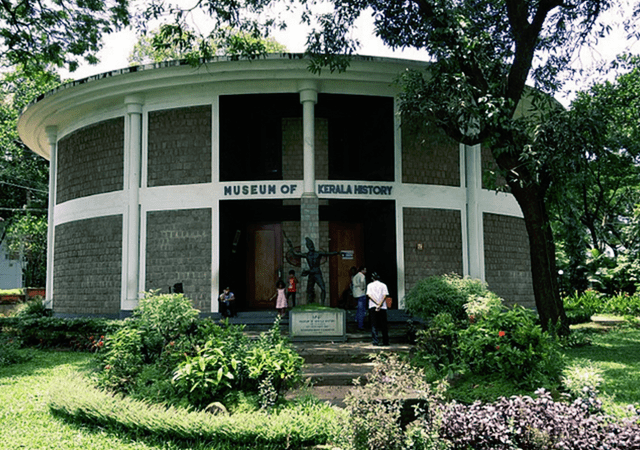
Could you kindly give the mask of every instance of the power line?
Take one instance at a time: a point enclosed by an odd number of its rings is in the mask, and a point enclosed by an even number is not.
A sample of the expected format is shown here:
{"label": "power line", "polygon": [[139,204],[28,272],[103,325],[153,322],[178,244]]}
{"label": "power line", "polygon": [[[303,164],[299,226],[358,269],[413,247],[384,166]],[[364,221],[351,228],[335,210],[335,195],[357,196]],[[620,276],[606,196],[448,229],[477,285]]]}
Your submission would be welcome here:
{"label": "power line", "polygon": [[29,187],[15,184],[4,181],[0,181],[0,184],[3,184],[11,186],[25,189],[37,192],[48,194],[48,191],[40,189],[34,188]]}

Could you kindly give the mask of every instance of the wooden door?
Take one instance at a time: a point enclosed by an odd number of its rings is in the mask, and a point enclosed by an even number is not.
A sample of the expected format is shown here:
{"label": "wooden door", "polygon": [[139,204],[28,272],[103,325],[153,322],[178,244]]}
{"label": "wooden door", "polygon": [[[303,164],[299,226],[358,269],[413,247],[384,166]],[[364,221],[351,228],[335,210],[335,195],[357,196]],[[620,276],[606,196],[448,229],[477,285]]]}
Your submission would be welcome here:
{"label": "wooden door", "polygon": [[337,222],[330,222],[329,226],[330,238],[330,251],[337,251],[343,253],[340,255],[329,257],[330,265],[330,304],[334,307],[338,306],[350,308],[354,305],[345,304],[345,300],[349,299],[349,289],[351,280],[350,275],[350,271],[351,267],[358,267],[365,264],[363,251],[364,247],[363,227],[361,223]]}
{"label": "wooden door", "polygon": [[282,266],[282,233],[280,224],[255,224],[248,227],[247,237],[248,241],[247,262],[247,282],[248,304],[250,309],[275,309],[275,301],[269,301],[276,291],[276,283],[278,279],[278,272]]}

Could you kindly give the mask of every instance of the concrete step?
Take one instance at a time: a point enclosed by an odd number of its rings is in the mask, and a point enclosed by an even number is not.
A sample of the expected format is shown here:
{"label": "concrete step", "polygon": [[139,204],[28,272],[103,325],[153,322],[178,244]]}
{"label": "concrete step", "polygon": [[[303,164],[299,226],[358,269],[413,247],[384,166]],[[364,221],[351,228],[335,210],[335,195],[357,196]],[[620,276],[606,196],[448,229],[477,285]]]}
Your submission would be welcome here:
{"label": "concrete step", "polygon": [[363,376],[370,372],[373,368],[372,360],[375,355],[382,352],[389,353],[409,352],[411,345],[404,343],[399,344],[393,343],[388,346],[374,346],[369,342],[347,342],[336,343],[293,343],[297,351],[304,359],[303,376],[308,379],[316,386],[352,386],[355,379]]}
{"label": "concrete step", "polygon": [[353,382],[356,378],[361,377],[370,372],[373,368],[373,362],[356,364],[350,363],[326,363],[306,364],[303,370],[304,377],[310,379],[313,384],[319,386],[353,386]]}

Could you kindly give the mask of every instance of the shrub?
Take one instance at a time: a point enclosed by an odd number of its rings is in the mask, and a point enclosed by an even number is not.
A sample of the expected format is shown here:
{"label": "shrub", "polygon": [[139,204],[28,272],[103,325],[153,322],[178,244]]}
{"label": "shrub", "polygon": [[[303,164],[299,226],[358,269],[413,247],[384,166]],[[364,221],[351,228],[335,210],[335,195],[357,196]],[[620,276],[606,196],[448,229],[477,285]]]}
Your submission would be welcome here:
{"label": "shrub", "polygon": [[436,401],[441,397],[443,386],[434,392],[424,378],[424,374],[396,356],[384,356],[378,355],[374,361],[374,368],[370,374],[366,376],[366,383],[362,385],[357,383],[355,388],[351,390],[345,399],[347,407],[347,419],[344,436],[349,446],[355,450],[402,449],[411,445],[411,448],[433,449],[440,448],[437,437],[430,428],[425,431],[409,427],[409,432],[405,434],[406,426],[421,416],[424,423],[433,423]]}
{"label": "shrub", "polygon": [[630,295],[627,293],[622,293],[609,297],[598,312],[616,314],[621,315],[640,316],[640,296],[636,295]]}
{"label": "shrub", "polygon": [[590,405],[582,399],[577,399],[572,403],[554,402],[548,391],[538,390],[536,399],[526,396],[515,396],[507,399],[503,397],[496,402],[488,404],[477,402],[471,405],[464,405],[453,402],[442,406],[439,432],[440,436],[454,443],[454,448],[481,450],[545,449],[583,450],[588,449],[598,450],[613,449],[640,449],[640,432],[639,417],[629,420],[617,421],[599,414],[592,414]]}
{"label": "shrub", "polygon": [[200,408],[205,407],[216,399],[224,391],[234,387],[234,380],[240,372],[241,361],[237,359],[235,353],[224,352],[217,342],[210,340],[202,348],[198,348],[195,356],[185,355],[185,361],[181,363],[175,371],[173,379],[179,392],[183,393],[188,399],[190,404]]}
{"label": "shrub", "polygon": [[484,297],[488,292],[486,284],[479,280],[463,278],[455,274],[440,276],[435,276],[424,279],[417,283],[406,296],[406,308],[409,313],[428,321],[440,313],[449,313],[454,320],[466,320],[466,314],[464,306],[472,296]]}
{"label": "shrub", "polygon": [[572,295],[564,298],[564,305],[566,313],[570,323],[582,323],[590,321],[591,316],[601,311],[604,303],[604,296],[600,292],[590,289],[581,294],[576,292]]}
{"label": "shrub", "polygon": [[234,397],[227,394],[234,390],[240,390],[250,395],[255,395],[262,406],[273,406],[284,391],[301,380],[302,359],[279,331],[279,321],[267,332],[254,341],[249,340],[243,332],[243,327],[230,325],[227,320],[217,324],[210,319],[196,320],[197,313],[185,296],[175,295],[147,296],[134,311],[132,318],[124,321],[121,330],[105,339],[103,349],[97,354],[102,370],[95,376],[99,386],[140,399],[155,401],[159,399],[168,404],[204,408],[222,400],[234,401]]}
{"label": "shrub", "polygon": [[174,341],[180,336],[195,331],[196,321],[200,312],[193,308],[191,301],[182,294],[158,294],[154,292],[148,292],[139,302],[132,314],[136,327],[141,330],[143,338],[145,351],[152,360],[160,356],[162,350],[169,342]]}
{"label": "shrub", "polygon": [[0,318],[0,328],[2,332],[14,337],[24,346],[49,348],[62,347],[83,351],[95,351],[99,341],[96,337],[105,335],[116,330],[120,327],[120,321],[96,318],[65,318],[30,316],[24,317],[14,317]]}
{"label": "shrub", "polygon": [[50,315],[51,311],[46,308],[44,303],[42,297],[38,296],[18,305],[14,311],[13,314],[14,317],[23,318],[32,317],[30,318],[39,317],[44,317]]}
{"label": "shrub", "polygon": [[604,381],[601,369],[589,363],[590,364],[575,364],[565,367],[562,372],[562,384],[569,394],[574,398],[587,398],[591,396],[591,393],[597,393],[600,385]]}
{"label": "shrub", "polygon": [[33,357],[20,349],[20,342],[10,336],[0,335],[0,367],[26,362]]}
{"label": "shrub", "polygon": [[454,321],[449,313],[439,313],[432,320],[426,329],[417,331],[415,351],[418,356],[416,359],[422,366],[422,363],[432,364],[437,371],[453,374],[461,363],[461,359],[458,350],[458,335],[460,331],[460,326]]}
{"label": "shrub", "polygon": [[459,331],[459,349],[462,359],[472,373],[479,374],[493,373],[513,380],[517,385],[535,388],[559,377],[562,362],[557,343],[551,335],[545,332],[536,323],[536,315],[532,311],[517,305],[490,314],[486,317],[472,324],[466,329]]}

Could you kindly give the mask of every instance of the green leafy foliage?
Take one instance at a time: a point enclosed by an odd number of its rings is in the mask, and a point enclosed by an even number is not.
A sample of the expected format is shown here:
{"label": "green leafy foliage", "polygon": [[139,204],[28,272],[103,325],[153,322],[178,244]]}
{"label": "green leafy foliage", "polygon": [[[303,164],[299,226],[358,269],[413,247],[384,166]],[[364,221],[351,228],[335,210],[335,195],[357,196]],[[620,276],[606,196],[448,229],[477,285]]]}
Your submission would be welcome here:
{"label": "green leafy foliage", "polygon": [[440,276],[434,276],[419,281],[406,296],[405,301],[406,308],[409,313],[428,321],[439,313],[449,313],[454,320],[463,320],[467,318],[464,306],[472,296],[482,297],[488,293],[486,285],[479,280],[463,278],[456,274]]}
{"label": "green leafy foliage", "polygon": [[[534,389],[538,387],[558,384],[562,363],[558,341],[550,334],[542,330],[534,312],[519,306],[505,307],[500,298],[490,292],[479,281],[467,285],[468,292],[474,292],[458,302],[464,302],[458,307],[469,314],[464,321],[448,312],[439,313],[428,322],[426,328],[417,332],[416,350],[413,359],[418,365],[434,368],[437,377],[445,376],[455,382],[453,387],[462,386],[462,395],[466,396],[464,384],[467,378],[486,377],[489,383],[502,379],[514,389]],[[456,278],[457,283],[465,283],[464,279]]]}
{"label": "green leafy foliage", "polygon": [[31,356],[24,351],[20,349],[21,343],[17,338],[8,335],[0,334],[0,367],[16,364],[23,363],[31,359]]}
{"label": "green leafy foliage", "polygon": [[227,320],[217,324],[209,319],[197,320],[198,311],[193,308],[189,299],[180,294],[151,294],[145,296],[133,312],[132,318],[125,321],[121,330],[106,337],[104,347],[98,354],[101,370],[95,375],[99,385],[136,398],[203,409],[217,402],[227,402],[228,408],[235,409],[234,401],[245,401],[229,394],[237,390],[258,399],[256,403],[273,407],[284,391],[301,381],[302,359],[285,338],[280,335],[278,320],[269,332],[263,333],[257,340],[249,340],[242,331],[243,327],[230,325]]}
{"label": "green leafy foliage", "polygon": [[16,259],[20,259],[26,261],[23,265],[23,283],[25,286],[38,287],[45,286],[46,282],[47,231],[47,216],[33,216],[27,212],[27,214],[15,219],[7,229],[5,238],[9,255]]}
{"label": "green leafy foliage", "polygon": [[49,348],[60,348],[76,349],[82,351],[97,351],[105,342],[100,338],[108,333],[112,333],[120,327],[119,323],[113,320],[93,318],[68,318],[46,317],[38,315],[23,316],[0,318],[0,329],[2,333],[16,338],[23,346]]}
{"label": "green leafy foliage", "polygon": [[533,388],[542,385],[549,385],[549,382],[558,378],[562,367],[562,362],[557,343],[549,333],[543,331],[536,321],[535,313],[517,305],[486,316],[460,332],[458,346],[461,357],[471,372],[477,374],[494,374],[511,380],[517,385]]}
{"label": "green leafy foliage", "polygon": [[97,63],[96,54],[102,46],[102,36],[129,24],[129,2],[125,0],[75,0],[68,2],[59,2],[27,4],[20,2],[0,2],[0,47],[4,59],[11,64],[23,64],[37,71],[52,64],[59,67],[67,66],[71,71],[77,69],[79,57],[91,63]]}
{"label": "green leafy foliage", "polygon": [[640,316],[640,295],[636,294],[621,293],[614,295],[606,295],[593,289],[589,289],[580,294],[576,292],[569,296],[565,297],[564,302],[568,315],[574,323],[579,323],[588,322],[593,315],[598,314],[614,314],[624,316]]}
{"label": "green leafy foliage", "polygon": [[405,427],[419,417],[430,424],[435,422],[438,401],[441,400],[445,386],[441,385],[434,389],[425,381],[424,374],[396,356],[384,356],[378,355],[374,361],[374,367],[371,373],[366,376],[366,383],[357,383],[355,388],[349,393],[346,399],[348,417],[342,438],[346,440],[349,446],[355,450],[398,449],[412,448],[430,450],[448,448],[438,440],[437,432],[431,428],[419,430],[410,428],[405,435]]}

